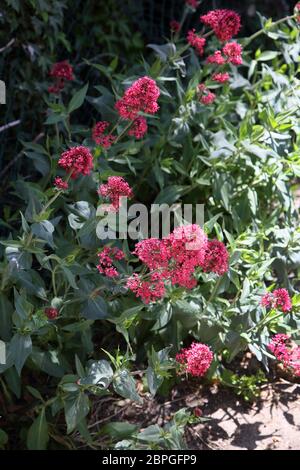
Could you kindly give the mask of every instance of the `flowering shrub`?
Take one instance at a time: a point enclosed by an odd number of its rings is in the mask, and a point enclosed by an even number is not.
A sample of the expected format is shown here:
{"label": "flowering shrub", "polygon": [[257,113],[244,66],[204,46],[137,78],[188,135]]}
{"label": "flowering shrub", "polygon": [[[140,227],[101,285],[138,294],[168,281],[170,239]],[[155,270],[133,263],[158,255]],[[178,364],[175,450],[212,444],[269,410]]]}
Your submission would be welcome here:
{"label": "flowering shrub", "polygon": [[[299,351],[285,342],[291,335],[296,341],[299,327],[300,296],[297,292],[300,238],[298,214],[295,210],[293,188],[300,174],[298,107],[300,88],[297,77],[299,48],[297,14],[276,23],[263,19],[262,29],[249,38],[235,39],[241,28],[239,14],[228,10],[216,10],[201,16],[198,29],[181,36],[181,28],[173,23],[171,40],[165,45],[149,45],[153,52],[144,64],[118,68],[117,61],[107,68],[95,62],[88,64],[107,77],[107,86],[79,86],[76,79],[77,67],[72,57],[50,67],[49,80],[54,80],[55,93],[50,89],[42,143],[24,142],[24,153],[33,163],[38,178],[20,178],[15,185],[15,193],[21,200],[21,215],[9,215],[6,224],[11,232],[1,243],[5,252],[2,264],[0,336],[6,347],[6,360],[0,364],[1,384],[12,400],[25,395],[32,411],[25,421],[29,429],[19,437],[21,447],[25,438],[28,449],[44,448],[57,442],[63,446],[79,432],[88,446],[93,444],[93,438],[86,424],[95,398],[114,393],[142,404],[142,393],[156,394],[172,380],[225,380],[228,362],[249,349],[268,373],[270,361],[276,358],[297,376]],[[116,237],[99,237],[97,227],[104,217],[99,212],[105,201],[107,212],[122,216],[122,200],[125,196],[130,207],[124,223],[132,225],[134,202],[155,211],[156,205],[204,204],[204,224],[190,223],[172,226],[166,237],[152,237],[149,230],[134,240],[122,236],[124,221],[108,228]],[[252,50],[253,41],[265,33],[272,44],[272,50]],[[138,393],[132,368],[141,367],[145,378],[144,389]],[[82,106],[89,108],[93,121],[82,126],[77,121]],[[190,15],[198,6],[198,2],[186,1]],[[63,416],[65,420],[68,438],[64,426],[51,426]],[[243,392],[246,379],[238,384]]]}

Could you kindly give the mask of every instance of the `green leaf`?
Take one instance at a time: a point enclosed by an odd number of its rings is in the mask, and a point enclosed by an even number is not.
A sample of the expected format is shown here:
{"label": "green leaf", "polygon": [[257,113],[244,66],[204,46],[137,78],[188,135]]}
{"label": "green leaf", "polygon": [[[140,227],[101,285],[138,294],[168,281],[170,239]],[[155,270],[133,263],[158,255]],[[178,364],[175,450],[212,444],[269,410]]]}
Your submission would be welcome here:
{"label": "green leaf", "polygon": [[163,377],[157,375],[151,366],[149,366],[146,371],[146,376],[149,389],[151,394],[154,396],[161,385],[162,385],[163,381]]}
{"label": "green leaf", "polygon": [[160,204],[164,203],[167,204],[171,204],[177,201],[181,196],[186,189],[186,187],[182,186],[174,185],[165,188],[159,193],[154,202],[154,204]]}
{"label": "green leaf", "polygon": [[130,399],[137,402],[142,403],[141,397],[137,394],[136,389],[136,385],[135,381],[129,372],[125,369],[118,370],[118,375],[114,378],[113,382],[113,386],[116,393],[120,394],[122,397]]}
{"label": "green leaf", "polygon": [[77,109],[83,104],[88,88],[88,82],[86,85],[76,92],[69,103],[68,108],[68,113],[72,113],[73,111]]}
{"label": "green leaf", "polygon": [[37,418],[36,418],[31,426],[28,431],[27,440],[27,448],[30,450],[45,450],[49,441],[48,426],[45,414],[45,408],[43,408],[41,412]]}
{"label": "green leaf", "polygon": [[100,361],[93,362],[89,368],[88,375],[80,380],[80,383],[84,385],[96,385],[103,389],[107,389],[112,381],[114,374],[109,362],[106,360],[98,360]]}
{"label": "green leaf", "polygon": [[264,51],[264,52],[260,54],[260,55],[257,59],[257,61],[267,61],[272,60],[279,55],[279,52],[275,51]]}
{"label": "green leaf", "polygon": [[139,429],[136,425],[126,422],[112,422],[105,425],[101,428],[101,434],[105,434],[110,436],[113,439],[117,440],[127,438],[129,437]]}
{"label": "green leaf", "polygon": [[43,401],[42,395],[40,393],[37,389],[30,386],[26,386],[27,390],[36,398],[42,401]]}
{"label": "green leaf", "polygon": [[85,303],[83,307],[82,314],[84,318],[93,320],[106,318],[108,315],[106,301],[105,303],[104,299],[98,296],[99,297],[93,298],[89,298]]}
{"label": "green leaf", "polygon": [[67,434],[71,433],[85,416],[89,413],[89,399],[84,393],[80,392],[77,394],[70,394],[65,401],[64,409],[65,411],[65,415],[67,426]]}
{"label": "green leaf", "polygon": [[32,341],[30,335],[21,335],[17,332],[13,337],[10,344],[10,351],[13,358],[14,363],[19,375],[20,375],[21,371],[26,360],[32,351]]}
{"label": "green leaf", "polygon": [[78,289],[78,286],[77,286],[75,277],[70,269],[69,269],[65,266],[62,265],[60,266],[62,270],[65,275],[66,278],[70,285],[73,289]]}
{"label": "green leaf", "polygon": [[148,442],[157,442],[161,439],[162,435],[162,429],[157,425],[151,425],[144,430],[138,434],[137,439]]}

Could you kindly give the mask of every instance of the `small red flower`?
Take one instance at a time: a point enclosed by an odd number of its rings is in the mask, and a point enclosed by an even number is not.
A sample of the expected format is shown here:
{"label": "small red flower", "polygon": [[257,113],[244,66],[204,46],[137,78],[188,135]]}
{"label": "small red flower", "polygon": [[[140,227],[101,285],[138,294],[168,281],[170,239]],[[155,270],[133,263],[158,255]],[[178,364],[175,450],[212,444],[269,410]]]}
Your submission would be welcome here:
{"label": "small red flower", "polygon": [[224,244],[217,240],[209,240],[208,242],[204,260],[202,267],[204,272],[213,272],[219,275],[223,275],[229,268],[228,264],[229,254]]}
{"label": "small red flower", "polygon": [[185,371],[191,375],[200,377],[205,375],[211,364],[213,359],[213,354],[211,350],[207,345],[200,343],[193,342],[189,348],[182,349],[176,356],[176,361],[184,366]]}
{"label": "small red flower", "polygon": [[59,78],[55,81],[54,85],[48,87],[48,92],[54,94],[58,94],[63,90],[64,86],[64,80],[63,78]]}
{"label": "small red flower", "polygon": [[120,206],[120,198],[122,197],[133,198],[133,191],[123,177],[116,176],[112,176],[108,178],[107,184],[103,184],[99,186],[98,193],[99,195],[105,198],[109,198],[111,202],[111,211],[118,211]]}
{"label": "small red flower", "polygon": [[57,176],[54,180],[54,185],[57,189],[64,190],[68,189],[68,183],[62,179],[63,178]]}
{"label": "small red flower", "polygon": [[165,286],[163,281],[159,273],[155,273],[151,274],[148,280],[143,280],[138,274],[134,273],[128,280],[126,286],[128,289],[135,293],[136,297],[140,297],[145,304],[161,299],[165,294]]}
{"label": "small red flower", "polygon": [[179,22],[175,20],[171,20],[169,24],[170,28],[171,31],[176,33],[180,31],[180,24]]}
{"label": "small red flower", "polygon": [[63,79],[69,81],[73,80],[74,79],[73,72],[73,68],[69,63],[68,61],[64,60],[65,61],[58,62],[52,65],[49,75],[52,77],[57,78]]}
{"label": "small red flower", "polygon": [[80,174],[85,175],[89,175],[93,167],[93,157],[91,153],[87,147],[81,146],[76,146],[62,153],[60,158],[58,164],[68,172],[71,173],[71,178],[76,179]]}
{"label": "small red flower", "polygon": [[222,65],[225,64],[225,60],[222,55],[221,51],[215,51],[213,55],[210,55],[207,59],[207,63],[214,64]]}
{"label": "small red flower", "polygon": [[200,417],[204,414],[203,413],[201,409],[197,407],[195,408],[194,409],[194,415],[199,418]]}
{"label": "small red flower", "polygon": [[110,124],[106,121],[98,121],[93,128],[92,133],[92,137],[96,144],[101,146],[107,149],[108,148],[113,144],[116,138],[116,137],[109,133],[105,134],[106,129],[108,128]]}
{"label": "small red flower", "polygon": [[225,72],[226,73],[214,73],[212,76],[212,80],[221,83],[226,83],[229,79],[230,78],[229,74]]}
{"label": "small red flower", "polygon": [[292,343],[289,335],[283,334],[276,334],[272,339],[268,346],[269,350],[273,353],[277,360],[281,362],[285,368],[291,371],[295,376],[300,377],[300,347]]}
{"label": "small red flower", "polygon": [[148,128],[147,124],[147,120],[143,117],[142,116],[138,116],[133,122],[133,123],[129,131],[128,130],[128,135],[135,137],[137,139],[142,139],[147,132]]}
{"label": "small red flower", "polygon": [[213,103],[215,101],[216,95],[209,90],[204,84],[201,84],[197,86],[200,93],[200,97],[199,99],[200,103],[204,104],[205,105],[209,105]]}
{"label": "small red flower", "polygon": [[196,0],[185,0],[186,5],[190,6],[191,8],[196,10],[198,7],[200,3],[200,1]]}
{"label": "small red flower", "polygon": [[136,119],[140,111],[150,114],[155,114],[159,108],[157,101],[160,95],[160,91],[154,80],[146,76],[144,76],[133,83],[125,92],[123,97],[117,101],[115,106],[120,115],[123,119],[130,120]]}
{"label": "small red flower", "polygon": [[44,309],[45,314],[49,320],[53,320],[57,318],[59,314],[58,310],[56,308],[48,307]]}
{"label": "small red flower", "polygon": [[196,49],[197,52],[201,57],[204,53],[204,48],[206,43],[206,39],[204,38],[199,37],[195,32],[195,29],[188,31],[187,38],[188,43],[193,47]]}
{"label": "small red flower", "polygon": [[273,291],[274,292],[269,292],[264,295],[261,300],[261,305],[271,308],[278,309],[285,313],[291,310],[292,308],[292,303],[289,294],[287,290],[283,288],[280,288]]}
{"label": "small red flower", "polygon": [[235,65],[239,65],[242,64],[242,46],[236,42],[229,42],[223,47],[222,51],[225,56],[226,56],[227,60],[227,62],[229,62]]}
{"label": "small red flower", "polygon": [[123,251],[115,247],[112,248],[108,247],[104,247],[104,249],[98,254],[99,262],[97,266],[98,271],[108,277],[113,278],[118,277],[119,273],[113,264],[115,260],[122,260],[125,256]]}

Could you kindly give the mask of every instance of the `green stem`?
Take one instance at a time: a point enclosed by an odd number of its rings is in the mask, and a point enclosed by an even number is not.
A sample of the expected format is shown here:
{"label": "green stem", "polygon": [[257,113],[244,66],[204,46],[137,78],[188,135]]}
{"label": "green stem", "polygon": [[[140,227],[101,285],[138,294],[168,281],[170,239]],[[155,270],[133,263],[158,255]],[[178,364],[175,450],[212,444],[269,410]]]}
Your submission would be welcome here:
{"label": "green stem", "polygon": [[[264,28],[262,28],[262,29],[258,31],[251,36],[245,40],[244,45],[247,46],[248,46],[250,42],[251,42],[258,37],[268,31]],[[276,21],[277,22],[272,23],[268,29],[270,29],[274,27],[291,19],[297,18],[296,17],[297,15],[293,14],[295,15],[291,15]]]}
{"label": "green stem", "polygon": [[114,142],[114,144],[116,144],[120,141],[124,134],[128,131],[131,126],[133,122],[133,120],[131,120],[129,124],[126,126],[125,127],[123,130]]}

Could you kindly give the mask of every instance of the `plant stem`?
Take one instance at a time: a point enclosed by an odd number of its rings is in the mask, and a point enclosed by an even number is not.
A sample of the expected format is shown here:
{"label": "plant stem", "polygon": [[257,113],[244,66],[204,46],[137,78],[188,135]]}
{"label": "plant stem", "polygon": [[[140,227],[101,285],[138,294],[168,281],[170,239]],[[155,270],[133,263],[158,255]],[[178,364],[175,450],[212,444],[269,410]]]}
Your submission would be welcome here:
{"label": "plant stem", "polygon": [[[269,31],[264,28],[261,29],[245,40],[244,46],[248,46],[250,42],[251,42],[258,37],[263,34]],[[271,24],[269,28],[271,29],[272,28],[291,19],[293,19],[298,15],[291,15],[284,18],[282,18]]]}

